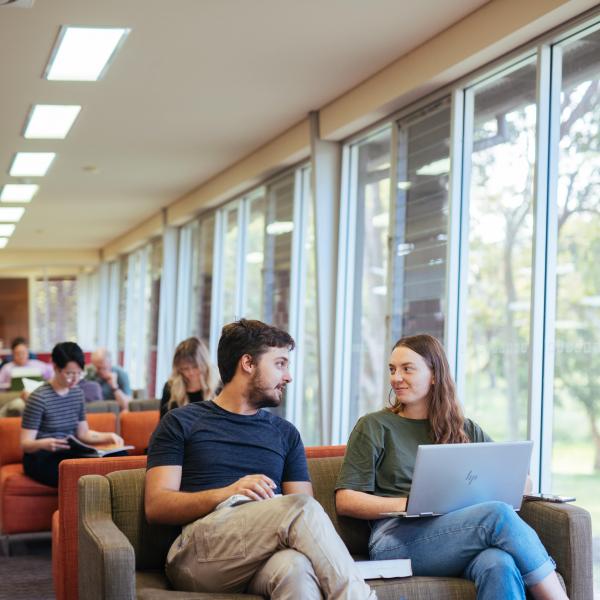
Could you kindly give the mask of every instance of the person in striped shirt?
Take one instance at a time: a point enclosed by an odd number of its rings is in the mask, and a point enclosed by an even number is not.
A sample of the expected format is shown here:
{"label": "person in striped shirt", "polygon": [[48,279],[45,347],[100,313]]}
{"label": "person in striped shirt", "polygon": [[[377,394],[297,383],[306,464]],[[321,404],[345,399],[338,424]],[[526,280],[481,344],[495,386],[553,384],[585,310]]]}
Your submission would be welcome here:
{"label": "person in striped shirt", "polygon": [[84,363],[84,355],[80,347],[74,342],[63,342],[56,345],[52,352],[54,375],[50,380],[39,387],[29,396],[22,419],[21,444],[24,453],[23,466],[25,474],[39,482],[54,487],[58,487],[58,464],[66,458],[76,458],[65,438],[71,434],[87,444],[109,443],[123,446],[123,439],[115,433],[94,431],[89,428],[85,414],[83,390],[77,385],[83,373]]}

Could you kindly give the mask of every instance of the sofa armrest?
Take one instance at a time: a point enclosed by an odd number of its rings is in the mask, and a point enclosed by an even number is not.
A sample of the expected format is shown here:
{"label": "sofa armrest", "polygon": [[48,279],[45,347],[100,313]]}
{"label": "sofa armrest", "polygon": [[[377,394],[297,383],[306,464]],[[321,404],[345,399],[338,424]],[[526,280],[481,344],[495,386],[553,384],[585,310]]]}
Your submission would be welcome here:
{"label": "sofa armrest", "polygon": [[536,501],[523,502],[520,515],[537,533],[549,554],[556,562],[557,570],[563,577],[570,600],[591,600],[593,595],[591,519],[589,512],[582,508],[571,504],[561,504]]}
{"label": "sofa armrest", "polygon": [[79,501],[79,597],[91,600],[135,600],[135,557],[132,545],[112,520],[109,482],[105,477],[98,475],[88,475],[81,478],[78,483]]}

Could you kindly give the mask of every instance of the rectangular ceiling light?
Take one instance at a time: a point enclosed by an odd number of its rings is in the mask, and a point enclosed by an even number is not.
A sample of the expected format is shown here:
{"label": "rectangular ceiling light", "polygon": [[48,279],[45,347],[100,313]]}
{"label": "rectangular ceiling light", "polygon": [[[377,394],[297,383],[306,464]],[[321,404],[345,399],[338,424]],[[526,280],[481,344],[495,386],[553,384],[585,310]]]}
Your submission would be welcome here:
{"label": "rectangular ceiling light", "polygon": [[55,153],[47,152],[20,152],[15,155],[9,174],[16,177],[23,176],[44,176],[49,168],[56,155]]}
{"label": "rectangular ceiling light", "polygon": [[0,236],[3,237],[9,237],[13,234],[15,229],[15,225],[11,224],[0,224]]}
{"label": "rectangular ceiling light", "polygon": [[72,27],[62,26],[57,41],[53,49],[44,77],[49,80],[62,81],[96,81],[103,76],[110,62],[130,31],[128,28],[98,28]]}
{"label": "rectangular ceiling light", "polygon": [[0,237],[0,249],[1,249],[5,248],[9,240],[5,237]]}
{"label": "rectangular ceiling light", "polygon": [[0,207],[0,223],[14,223],[18,222],[21,218],[25,210],[23,207]]}
{"label": "rectangular ceiling light", "polygon": [[0,201],[5,202],[30,202],[39,189],[39,186],[35,184],[8,184],[4,185],[0,194]]}
{"label": "rectangular ceiling light", "polygon": [[24,137],[30,139],[64,139],[67,135],[80,111],[82,106],[76,105],[34,105],[29,115],[24,132]]}

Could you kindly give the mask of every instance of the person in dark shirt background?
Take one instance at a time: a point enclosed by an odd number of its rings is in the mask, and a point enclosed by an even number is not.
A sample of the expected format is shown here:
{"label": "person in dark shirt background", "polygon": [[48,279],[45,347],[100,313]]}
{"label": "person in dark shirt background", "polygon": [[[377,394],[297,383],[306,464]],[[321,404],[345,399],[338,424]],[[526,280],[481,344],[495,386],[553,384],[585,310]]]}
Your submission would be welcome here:
{"label": "person in dark shirt background", "polygon": [[174,353],[172,374],[163,387],[160,409],[161,418],[171,409],[183,406],[189,403],[212,399],[218,392],[219,383],[216,370],[210,361],[209,351],[204,342],[195,337],[190,337],[179,344]]}

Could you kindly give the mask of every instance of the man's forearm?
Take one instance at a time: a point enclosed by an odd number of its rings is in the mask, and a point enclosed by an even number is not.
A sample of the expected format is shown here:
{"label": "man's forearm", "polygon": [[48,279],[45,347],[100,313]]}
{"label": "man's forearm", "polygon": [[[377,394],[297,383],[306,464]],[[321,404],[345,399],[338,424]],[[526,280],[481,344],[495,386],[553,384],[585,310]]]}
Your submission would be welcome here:
{"label": "man's forearm", "polygon": [[124,391],[119,388],[114,388],[113,393],[114,397],[118,404],[121,410],[127,410],[131,399]]}
{"label": "man's forearm", "polygon": [[145,505],[146,518],[151,523],[157,523],[173,525],[184,525],[204,516],[211,512],[221,502],[233,494],[228,487],[196,492],[187,492],[164,490],[154,494],[146,494]]}

